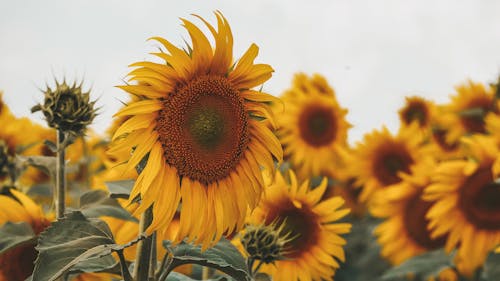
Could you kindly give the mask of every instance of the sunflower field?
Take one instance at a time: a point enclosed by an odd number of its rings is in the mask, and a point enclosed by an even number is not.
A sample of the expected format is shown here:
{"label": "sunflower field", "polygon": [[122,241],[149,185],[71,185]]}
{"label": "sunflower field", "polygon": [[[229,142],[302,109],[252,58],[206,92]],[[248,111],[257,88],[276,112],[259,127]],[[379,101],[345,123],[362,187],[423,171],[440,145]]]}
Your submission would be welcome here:
{"label": "sunflower field", "polygon": [[288,87],[280,93],[266,93],[262,85],[273,77],[273,67],[258,60],[259,47],[252,43],[242,55],[233,55],[233,33],[226,17],[217,10],[210,19],[194,15],[180,20],[187,37],[185,42],[158,37],[149,38],[158,47],[143,60],[131,62],[127,79],[121,84],[123,107],[114,114],[113,122],[103,134],[95,133],[90,126],[104,105],[95,100],[82,81],[57,77],[43,89],[30,111],[47,121],[43,126],[29,118],[15,116],[3,98],[11,93],[0,94],[0,281],[102,281],[106,280],[141,281],[235,280],[314,281],[328,280],[345,281],[500,281],[500,80],[495,78],[485,83],[468,80],[459,82],[447,103],[437,103],[417,95],[406,97],[405,105],[396,113],[400,121],[398,130],[392,131],[384,126],[374,129],[357,142],[349,143],[348,109],[339,104],[334,88],[322,74],[296,73]]}

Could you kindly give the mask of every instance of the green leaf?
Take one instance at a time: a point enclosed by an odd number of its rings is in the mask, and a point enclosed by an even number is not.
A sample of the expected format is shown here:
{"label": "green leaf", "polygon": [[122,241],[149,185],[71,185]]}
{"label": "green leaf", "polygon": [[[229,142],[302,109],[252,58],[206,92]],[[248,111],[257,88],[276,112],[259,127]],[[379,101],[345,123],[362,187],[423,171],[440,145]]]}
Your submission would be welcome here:
{"label": "green leaf", "polygon": [[76,211],[68,214],[66,218],[55,222],[40,235],[37,249],[39,253],[35,265],[33,276],[33,281],[52,281],[56,280],[64,274],[73,266],[89,258],[102,257],[110,254],[116,245],[111,232],[107,224],[100,220],[96,219],[88,219],[80,212]]}
{"label": "green leaf", "polygon": [[112,255],[105,255],[107,256],[89,258],[77,264],[70,269],[70,274],[84,273],[95,272],[102,272],[111,273],[119,275],[121,274],[120,264],[114,259]]}
{"label": "green leaf", "polygon": [[410,259],[398,266],[391,268],[382,276],[382,280],[392,280],[405,275],[409,273],[413,273],[419,275],[427,277],[436,276],[439,272],[445,268],[452,266],[452,255],[447,255],[442,248],[438,250],[431,251],[418,256],[414,257]]}
{"label": "green leaf", "polygon": [[488,257],[484,265],[484,268],[481,274],[483,279],[486,280],[492,280],[490,281],[496,280],[500,280],[500,254],[491,253]]}
{"label": "green leaf", "polygon": [[[172,249],[173,259],[168,269],[166,270],[170,271],[176,267],[185,264],[196,264],[213,268],[218,270],[230,276],[238,281],[244,281],[251,280],[251,278],[247,268],[245,260],[236,247],[230,243],[227,239],[223,239],[213,247],[202,252],[200,247],[192,244],[182,243]],[[171,247],[170,243],[164,242],[166,248]]]}
{"label": "green leaf", "polygon": [[95,218],[103,216],[108,216],[117,218],[129,221],[137,222],[139,221],[135,218],[116,201],[116,199],[109,197],[107,192],[100,190],[93,190],[83,194],[80,198],[80,211],[87,217],[91,217]]}
{"label": "green leaf", "polygon": [[128,199],[131,192],[136,181],[132,180],[120,180],[122,181],[117,181],[107,182],[105,183],[110,193],[110,197],[115,198],[119,198]]}
{"label": "green leaf", "polygon": [[[171,272],[168,276],[166,280],[167,281],[198,281],[198,279],[194,279],[190,277],[180,273],[176,272]],[[205,281],[228,281],[230,280],[226,277],[222,276],[219,276],[215,278],[208,279]]]}
{"label": "green leaf", "polygon": [[25,222],[16,223],[8,222],[0,227],[0,254],[1,254],[15,247],[25,244],[31,243],[36,244],[36,236],[33,231],[31,226]]}
{"label": "green leaf", "polygon": [[56,159],[55,157],[47,156],[28,156],[30,157],[24,156],[16,155],[16,166],[21,167],[25,165],[29,165],[37,168],[41,170],[45,173],[53,178],[55,177],[56,171]]}

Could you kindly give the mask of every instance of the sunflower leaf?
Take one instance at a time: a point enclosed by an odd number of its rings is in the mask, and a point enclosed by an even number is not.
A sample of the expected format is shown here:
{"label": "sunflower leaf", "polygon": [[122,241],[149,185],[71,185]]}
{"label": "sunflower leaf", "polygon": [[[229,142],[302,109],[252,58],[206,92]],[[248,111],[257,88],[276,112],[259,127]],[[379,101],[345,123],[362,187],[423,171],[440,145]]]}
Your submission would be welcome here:
{"label": "sunflower leaf", "polygon": [[0,255],[5,252],[15,247],[25,244],[32,243],[34,244],[36,241],[36,236],[31,227],[28,223],[24,222],[16,223],[8,222],[0,227]]}
{"label": "sunflower leaf", "polygon": [[16,158],[16,166],[21,167],[28,165],[32,166],[41,170],[46,174],[54,178],[56,173],[55,166],[56,168],[56,157],[48,156],[29,156],[29,157],[17,155]]}
{"label": "sunflower leaf", "polygon": [[[213,268],[218,270],[228,275],[238,281],[243,281],[252,280],[246,266],[245,260],[236,247],[230,243],[227,239],[222,239],[215,246],[202,252],[200,247],[192,244],[184,243],[184,242],[174,247],[172,252],[173,258],[169,266],[165,270],[169,272],[178,266],[185,264],[196,264]],[[164,247],[170,247],[170,243],[168,241],[164,241]]]}
{"label": "sunflower leaf", "polygon": [[88,219],[80,212],[76,211],[68,214],[65,218],[55,222],[42,233],[40,235],[38,244],[36,248],[39,253],[35,262],[35,266],[33,274],[33,281],[51,281],[56,280],[63,275],[74,266],[81,262],[90,258],[97,258],[106,256],[112,253],[113,249],[120,247],[115,244],[112,233],[106,223],[97,219]]}
{"label": "sunflower leaf", "polygon": [[445,253],[443,249],[439,249],[437,250],[428,252],[410,259],[398,266],[393,267],[386,271],[380,280],[393,280],[411,273],[421,276],[429,277],[436,276],[442,270],[448,267],[452,267],[452,256]]}
{"label": "sunflower leaf", "polygon": [[95,218],[103,216],[108,216],[117,218],[129,221],[137,222],[139,221],[135,218],[116,201],[116,199],[109,197],[107,192],[100,190],[93,190],[83,194],[80,198],[80,210],[86,217],[91,218],[89,217]]}
{"label": "sunflower leaf", "polygon": [[[199,279],[194,279],[190,277],[180,273],[176,272],[173,272],[169,274],[166,280],[167,281],[196,281]],[[223,276],[219,276],[217,277],[206,280],[209,281],[228,281],[233,279],[228,279],[227,277]]]}
{"label": "sunflower leaf", "polygon": [[117,181],[105,182],[105,183],[110,193],[110,197],[113,198],[119,198],[128,199],[131,192],[136,181],[132,180],[119,180],[121,181]]}

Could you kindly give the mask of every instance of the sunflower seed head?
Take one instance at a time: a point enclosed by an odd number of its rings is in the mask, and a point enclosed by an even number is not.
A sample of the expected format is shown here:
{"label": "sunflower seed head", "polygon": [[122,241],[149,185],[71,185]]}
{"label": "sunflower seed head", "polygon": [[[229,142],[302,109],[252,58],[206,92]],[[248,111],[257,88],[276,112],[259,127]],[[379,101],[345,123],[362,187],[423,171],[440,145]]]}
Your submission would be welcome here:
{"label": "sunflower seed head", "polygon": [[97,113],[94,107],[96,101],[90,101],[89,92],[83,92],[82,87],[83,82],[78,85],[74,83],[70,86],[64,81],[60,84],[56,79],[56,86],[54,90],[49,87],[44,91],[44,102],[36,105],[30,110],[33,112],[42,111],[49,126],[74,135],[79,136],[83,135],[88,125],[91,124]]}

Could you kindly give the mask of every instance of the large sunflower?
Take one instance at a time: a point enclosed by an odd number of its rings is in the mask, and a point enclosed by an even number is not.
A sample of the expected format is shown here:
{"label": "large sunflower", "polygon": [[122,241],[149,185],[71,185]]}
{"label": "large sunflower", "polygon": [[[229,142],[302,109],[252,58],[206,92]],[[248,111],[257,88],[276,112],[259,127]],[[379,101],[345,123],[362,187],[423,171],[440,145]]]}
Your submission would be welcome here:
{"label": "large sunflower", "polygon": [[429,211],[427,216],[430,220],[429,226],[432,230],[432,237],[448,234],[445,249],[449,252],[458,246],[455,260],[458,270],[468,276],[472,275],[477,268],[483,264],[488,253],[500,244],[500,204],[500,186],[495,180],[493,169],[495,159],[500,155],[494,138],[477,135],[463,140],[469,150],[468,159],[448,161],[442,163],[437,167],[432,184],[425,189],[424,200],[436,201]]}
{"label": "large sunflower", "polygon": [[425,201],[421,198],[424,188],[430,184],[430,175],[436,164],[432,157],[428,157],[413,166],[410,176],[403,174],[401,182],[381,191],[375,198],[371,210],[374,216],[384,218],[384,221],[376,228],[374,232],[378,237],[378,242],[382,245],[381,255],[386,258],[395,265],[399,264],[412,257],[428,251],[437,249],[443,247],[445,242],[445,237],[442,236],[435,239],[431,238],[431,234],[427,228],[429,221],[425,217],[432,204],[431,202]]}
{"label": "large sunflower", "polygon": [[419,149],[422,142],[422,135],[415,123],[407,128],[402,128],[396,136],[392,135],[385,126],[381,131],[375,130],[371,133],[365,135],[362,142],[358,142],[349,162],[349,168],[352,174],[357,175],[355,186],[362,186],[363,189],[360,195],[360,200],[364,202],[368,201],[376,191],[389,187],[402,181],[402,175],[410,173],[412,166],[416,163],[419,156]]}
{"label": "large sunflower", "polygon": [[230,27],[221,13],[217,12],[218,29],[200,17],[215,39],[215,49],[201,30],[188,20],[181,19],[191,38],[192,44],[184,50],[159,37],[153,37],[167,49],[154,54],[164,62],[139,62],[132,65],[135,69],[129,74],[136,85],[119,86],[124,90],[139,97],[139,101],[132,101],[114,116],[130,116],[115,132],[114,139],[121,138],[114,146],[115,151],[125,150],[131,155],[126,164],[126,171],[134,170],[140,163],[146,163],[136,182],[131,194],[130,201],[140,195],[141,205],[135,213],[141,213],[153,205],[153,221],[147,231],[166,229],[182,200],[178,241],[186,237],[207,246],[216,241],[225,233],[229,233],[243,225],[248,207],[253,210],[263,193],[263,181],[259,166],[274,170],[273,157],[280,162],[282,158],[281,145],[268,127],[268,123],[274,123],[268,103],[280,100],[268,94],[250,89],[261,85],[270,78],[273,70],[269,65],[254,63],[259,48],[253,43],[237,63],[233,63],[233,39]]}
{"label": "large sunflower", "polygon": [[456,141],[462,136],[477,133],[486,133],[485,121],[484,119],[489,112],[498,112],[498,108],[495,100],[493,87],[485,86],[480,83],[475,83],[469,80],[467,83],[460,85],[456,88],[457,93],[451,97],[451,102],[446,106],[446,110],[449,117],[447,117],[449,130],[446,137],[447,143],[452,143]]}
{"label": "large sunflower", "polygon": [[276,261],[275,264],[263,265],[262,270],[272,275],[274,280],[279,281],[310,280],[330,280],[339,266],[338,260],[344,261],[345,257],[343,247],[345,240],[339,236],[349,232],[351,227],[350,223],[337,223],[337,221],[349,213],[349,209],[339,209],[343,204],[344,200],[339,197],[333,197],[323,201],[321,199],[327,186],[326,178],[319,186],[312,190],[309,189],[309,182],[306,181],[299,185],[294,173],[290,171],[288,183],[279,172],[277,172],[273,182],[270,175],[266,177],[266,194],[248,220],[253,225],[276,223],[285,223],[282,234],[287,234],[294,239],[285,243],[285,259]]}
{"label": "large sunflower", "polygon": [[[321,83],[316,81],[320,78],[309,78],[305,82],[303,75],[299,73],[294,80],[301,80],[301,82],[293,82],[304,87],[294,87],[284,94],[285,111],[279,115],[278,121],[279,127],[278,135],[283,145],[285,158],[290,162],[301,178],[321,175],[323,167],[334,165],[340,149],[347,146],[347,131],[351,125],[344,119],[348,111],[339,105],[333,92],[323,79]],[[313,81],[317,84],[323,86],[312,87]],[[325,90],[319,91],[319,87]]]}

